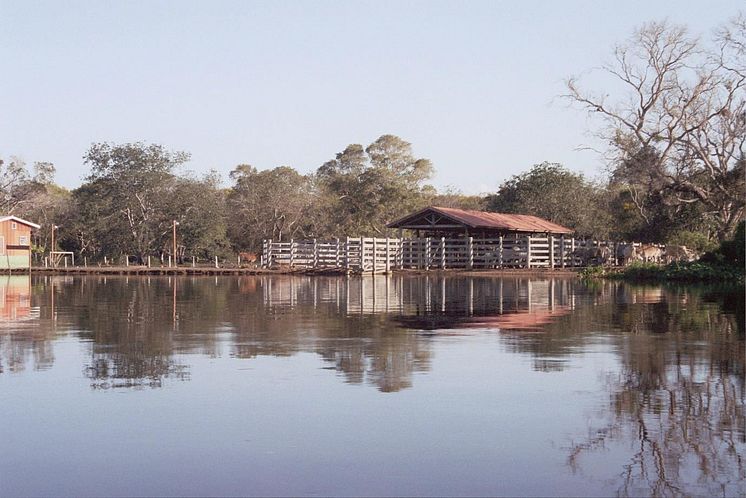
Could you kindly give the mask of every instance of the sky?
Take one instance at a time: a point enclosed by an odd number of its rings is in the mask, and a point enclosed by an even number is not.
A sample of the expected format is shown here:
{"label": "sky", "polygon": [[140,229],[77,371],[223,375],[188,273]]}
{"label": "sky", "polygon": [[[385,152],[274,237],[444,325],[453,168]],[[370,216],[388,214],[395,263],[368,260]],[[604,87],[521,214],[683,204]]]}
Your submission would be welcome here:
{"label": "sky", "polygon": [[27,162],[50,161],[57,167],[57,182],[72,189],[83,182],[88,170],[81,157],[93,142],[151,142],[192,154],[185,168],[198,174],[214,169],[225,177],[237,164],[247,163],[263,170],[287,164],[304,173],[311,172],[351,143],[369,144],[383,134],[394,134],[412,143],[415,155],[432,160],[436,172],[432,183],[442,190],[449,187],[471,194],[495,191],[503,181],[543,161],[557,162],[593,178],[603,173],[603,158],[586,147],[602,147],[591,133],[598,123],[562,99],[565,78],[579,74],[587,87],[597,91],[602,82],[591,70],[609,59],[613,45],[628,38],[634,28],[649,20],[665,20],[688,25],[692,32],[709,38],[713,29],[744,8],[741,1],[509,1],[216,1],[0,1],[0,158],[19,157]]}

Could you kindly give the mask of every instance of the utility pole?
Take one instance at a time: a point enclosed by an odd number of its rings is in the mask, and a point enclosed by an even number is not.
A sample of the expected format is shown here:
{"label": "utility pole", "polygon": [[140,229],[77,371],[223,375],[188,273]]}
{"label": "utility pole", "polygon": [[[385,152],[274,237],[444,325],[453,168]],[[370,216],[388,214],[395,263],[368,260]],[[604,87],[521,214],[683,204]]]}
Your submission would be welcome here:
{"label": "utility pole", "polygon": [[173,251],[174,267],[178,266],[177,265],[177,254],[176,256],[177,249],[176,228],[176,226],[180,224],[175,220],[173,220],[173,228],[172,226],[173,234]]}
{"label": "utility pole", "polygon": [[51,241],[50,258],[53,266],[56,267],[56,261],[53,254],[54,254],[55,248],[55,230],[60,227],[56,225],[52,224],[51,231]]}

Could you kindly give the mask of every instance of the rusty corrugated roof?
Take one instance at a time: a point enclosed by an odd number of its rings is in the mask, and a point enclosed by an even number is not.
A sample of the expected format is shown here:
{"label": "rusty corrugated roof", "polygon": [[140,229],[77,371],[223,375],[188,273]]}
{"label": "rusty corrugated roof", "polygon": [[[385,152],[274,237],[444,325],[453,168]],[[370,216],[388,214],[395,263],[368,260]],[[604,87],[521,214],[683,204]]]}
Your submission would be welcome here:
{"label": "rusty corrugated roof", "polygon": [[432,206],[411,214],[388,225],[391,228],[407,228],[407,221],[413,220],[430,212],[438,213],[470,228],[477,229],[481,228],[523,232],[543,232],[564,234],[573,232],[573,230],[541,218],[531,215],[509,214]]}

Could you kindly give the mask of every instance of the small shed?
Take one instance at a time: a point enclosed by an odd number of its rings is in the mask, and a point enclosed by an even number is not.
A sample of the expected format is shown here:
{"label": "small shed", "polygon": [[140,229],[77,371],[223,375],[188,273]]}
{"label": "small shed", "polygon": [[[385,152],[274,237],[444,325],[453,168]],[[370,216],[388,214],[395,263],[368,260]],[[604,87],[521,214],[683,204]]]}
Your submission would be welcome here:
{"label": "small shed", "polygon": [[513,233],[562,235],[571,234],[573,230],[535,216],[516,214],[509,214],[432,206],[408,215],[387,225],[388,228],[407,229],[416,232],[418,237],[444,237],[448,238],[469,237],[488,237]]}
{"label": "small shed", "polygon": [[32,229],[39,229],[41,225],[13,216],[2,216],[0,219],[0,270],[15,269],[28,269],[31,265],[31,233]]}

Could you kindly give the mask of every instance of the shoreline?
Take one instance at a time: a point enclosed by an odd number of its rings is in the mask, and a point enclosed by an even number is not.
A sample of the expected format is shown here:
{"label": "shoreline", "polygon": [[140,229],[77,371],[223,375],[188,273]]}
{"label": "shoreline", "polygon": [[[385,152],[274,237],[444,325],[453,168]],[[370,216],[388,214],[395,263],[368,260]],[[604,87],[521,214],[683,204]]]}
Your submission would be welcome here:
{"label": "shoreline", "polygon": [[[305,275],[316,276],[344,276],[349,275],[382,276],[387,274],[382,272],[349,273],[344,270],[329,269],[321,270],[300,269],[226,268],[196,267],[180,267],[104,266],[98,267],[33,267],[29,269],[14,271],[11,275],[35,274],[48,275],[129,275],[156,276],[160,275],[221,276]],[[419,270],[407,269],[394,269],[388,274],[419,275],[438,275],[484,277],[497,276],[573,277],[579,277],[582,268],[548,269],[527,268],[525,269],[494,269],[482,270],[444,269]]]}

